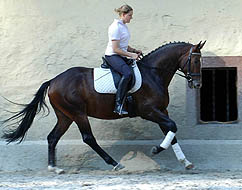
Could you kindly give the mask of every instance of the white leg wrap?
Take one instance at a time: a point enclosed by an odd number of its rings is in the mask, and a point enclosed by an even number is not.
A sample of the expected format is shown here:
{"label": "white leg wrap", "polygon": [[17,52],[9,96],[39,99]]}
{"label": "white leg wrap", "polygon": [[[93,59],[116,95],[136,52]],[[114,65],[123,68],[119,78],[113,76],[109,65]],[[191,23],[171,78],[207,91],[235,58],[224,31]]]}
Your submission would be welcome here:
{"label": "white leg wrap", "polygon": [[181,149],[180,145],[177,143],[173,145],[172,146],[173,150],[178,160],[179,161],[184,164],[186,168],[192,165],[192,163],[187,160],[184,154]]}
{"label": "white leg wrap", "polygon": [[61,174],[65,173],[64,170],[57,167],[54,167],[49,165],[48,168],[49,171],[54,172],[57,174]]}
{"label": "white leg wrap", "polygon": [[180,145],[177,143],[173,145],[172,146],[173,150],[178,160],[181,161],[185,160],[185,156],[181,149]]}
{"label": "white leg wrap", "polygon": [[160,147],[165,148],[163,149],[167,149],[170,145],[172,141],[175,136],[175,133],[171,131],[169,131],[166,136],[162,143],[161,142]]}
{"label": "white leg wrap", "polygon": [[[192,165],[191,161],[190,163],[186,158],[181,162],[184,163],[185,167],[188,169],[187,167]],[[193,165],[192,168],[194,167]],[[191,169],[190,167],[189,169]]]}

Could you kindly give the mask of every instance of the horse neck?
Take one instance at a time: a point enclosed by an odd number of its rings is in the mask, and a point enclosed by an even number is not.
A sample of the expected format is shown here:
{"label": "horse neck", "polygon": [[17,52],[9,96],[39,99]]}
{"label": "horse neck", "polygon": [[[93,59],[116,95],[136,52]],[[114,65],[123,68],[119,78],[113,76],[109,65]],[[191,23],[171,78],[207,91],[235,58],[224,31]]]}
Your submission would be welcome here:
{"label": "horse neck", "polygon": [[171,53],[173,54],[169,56],[169,54],[163,58],[158,62],[156,63],[156,67],[160,67],[161,69],[159,77],[163,80],[165,86],[168,87],[174,75],[179,67],[179,56],[177,54]]}
{"label": "horse neck", "polygon": [[[159,80],[162,81],[163,85],[166,87],[168,87],[174,75],[179,67],[180,61],[181,56],[188,50],[190,46],[186,48],[183,47],[185,46],[178,44],[180,45],[166,47],[159,49],[149,55],[148,56],[144,61],[147,66],[146,69],[146,73],[148,69],[151,73],[150,76],[153,77],[159,77]],[[159,68],[157,69],[149,69],[149,67],[155,68]]]}

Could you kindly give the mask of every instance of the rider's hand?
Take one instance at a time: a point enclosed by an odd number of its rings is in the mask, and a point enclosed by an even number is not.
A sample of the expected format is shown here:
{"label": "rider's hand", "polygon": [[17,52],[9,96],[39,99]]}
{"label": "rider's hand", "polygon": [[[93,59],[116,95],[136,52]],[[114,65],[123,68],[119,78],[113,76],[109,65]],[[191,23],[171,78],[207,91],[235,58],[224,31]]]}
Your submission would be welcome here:
{"label": "rider's hand", "polygon": [[143,54],[141,50],[136,50],[135,54],[136,52],[138,55],[138,59],[141,59],[143,56]]}
{"label": "rider's hand", "polygon": [[135,53],[131,53],[131,58],[137,60],[139,57],[139,55]]}
{"label": "rider's hand", "polygon": [[135,54],[136,53],[139,55],[143,54],[142,53],[142,51],[140,50],[136,50]]}

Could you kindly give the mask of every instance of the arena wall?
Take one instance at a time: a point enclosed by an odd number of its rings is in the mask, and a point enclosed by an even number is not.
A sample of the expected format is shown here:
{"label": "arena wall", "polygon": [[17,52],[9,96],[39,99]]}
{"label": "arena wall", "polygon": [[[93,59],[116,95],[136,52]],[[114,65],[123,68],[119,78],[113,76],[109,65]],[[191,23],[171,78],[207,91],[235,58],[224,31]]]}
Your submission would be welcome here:
{"label": "arena wall", "polygon": [[[6,101],[3,97],[15,102],[22,104],[28,103],[32,100],[33,96],[42,83],[54,77],[69,68],[77,66],[92,67],[99,67],[107,42],[107,29],[110,24],[117,16],[113,9],[123,5],[124,1],[93,0],[89,1],[83,0],[74,0],[70,1],[62,0],[28,0],[24,1],[8,0],[0,0],[0,104],[1,108],[0,121],[11,115],[4,110],[17,111],[22,108]],[[203,55],[207,57],[227,56],[234,57],[242,56],[242,25],[241,0],[230,1],[226,0],[201,1],[183,0],[154,0],[150,1],[128,0],[126,2],[134,8],[134,17],[129,26],[131,37],[130,45],[141,50],[146,54],[164,44],[175,41],[183,41],[195,44],[202,40],[208,40],[202,51]],[[233,124],[218,124],[214,125],[198,124],[196,119],[197,111],[196,98],[198,93],[187,88],[186,81],[182,78],[175,76],[169,88],[171,98],[168,109],[171,118],[175,120],[178,126],[178,139],[241,139],[242,133],[240,120],[241,104],[238,105],[239,111],[238,123]],[[158,126],[151,122],[138,118],[106,121],[90,118],[93,131],[97,139],[108,140],[140,140],[159,139],[163,137]],[[51,114],[47,117],[38,116],[28,133],[26,140],[44,140],[55,124],[56,120],[52,109]],[[78,128],[74,124],[64,136],[64,139],[81,139]],[[241,100],[241,90],[239,85],[238,91],[238,99]],[[237,67],[242,59],[238,59]],[[242,78],[239,73],[237,78]],[[237,84],[241,85],[240,80]]]}

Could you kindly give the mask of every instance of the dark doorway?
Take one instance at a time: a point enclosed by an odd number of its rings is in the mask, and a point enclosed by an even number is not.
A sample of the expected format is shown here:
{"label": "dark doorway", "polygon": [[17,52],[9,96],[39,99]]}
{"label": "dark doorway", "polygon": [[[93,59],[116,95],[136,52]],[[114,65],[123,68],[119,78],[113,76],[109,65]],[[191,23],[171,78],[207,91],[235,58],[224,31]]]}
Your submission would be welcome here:
{"label": "dark doorway", "polygon": [[238,117],[237,100],[237,67],[217,67],[215,68],[202,68],[202,87],[200,91],[200,118],[201,122],[231,122],[236,121]]}

